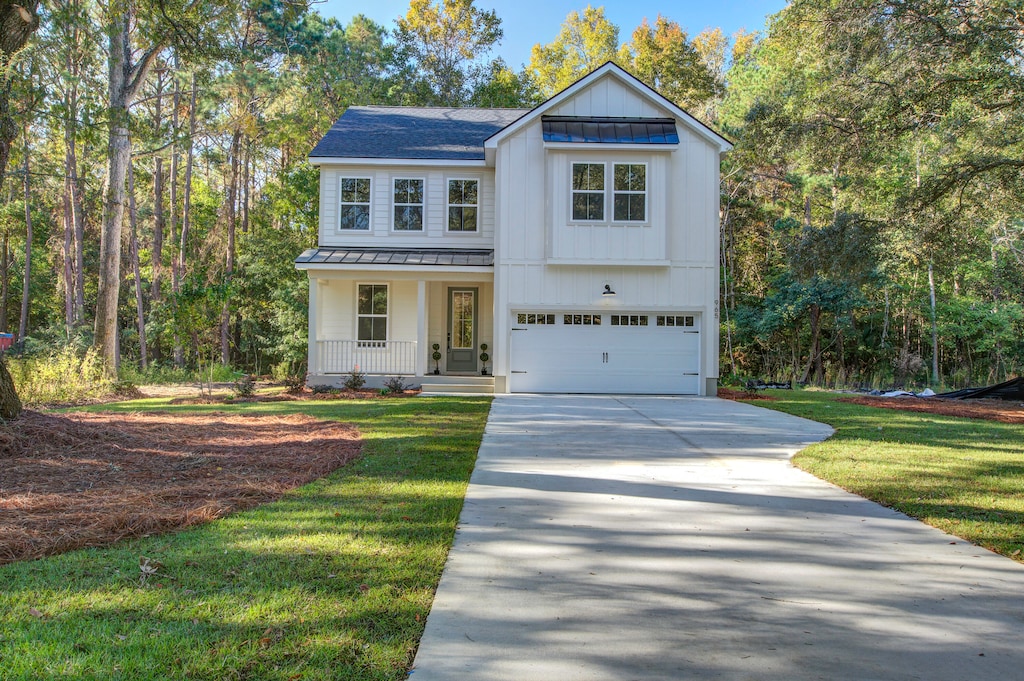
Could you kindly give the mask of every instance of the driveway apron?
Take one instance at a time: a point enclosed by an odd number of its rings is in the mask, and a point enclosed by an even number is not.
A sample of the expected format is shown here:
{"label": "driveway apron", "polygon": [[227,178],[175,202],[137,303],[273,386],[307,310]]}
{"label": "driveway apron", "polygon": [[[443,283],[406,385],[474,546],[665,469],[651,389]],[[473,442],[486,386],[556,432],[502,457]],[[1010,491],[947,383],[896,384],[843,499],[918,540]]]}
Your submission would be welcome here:
{"label": "driveway apron", "polygon": [[827,426],[757,407],[711,398],[580,396],[503,396],[495,399],[455,539],[410,677],[416,681],[566,681],[708,679],[951,680],[1024,679],[1024,570],[1020,565],[814,478],[789,464],[792,453],[831,434]]}

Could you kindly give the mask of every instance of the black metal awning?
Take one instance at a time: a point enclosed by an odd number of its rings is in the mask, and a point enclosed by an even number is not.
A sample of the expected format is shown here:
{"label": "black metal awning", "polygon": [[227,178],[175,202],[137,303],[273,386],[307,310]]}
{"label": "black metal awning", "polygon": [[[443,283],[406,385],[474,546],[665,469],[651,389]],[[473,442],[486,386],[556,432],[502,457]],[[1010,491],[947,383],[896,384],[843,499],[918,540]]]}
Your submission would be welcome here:
{"label": "black metal awning", "polygon": [[624,144],[648,144],[652,145],[679,144],[679,138],[674,119],[664,118],[626,118],[559,116],[542,116],[543,138],[545,142]]}
{"label": "black metal awning", "polygon": [[410,266],[446,266],[491,267],[494,263],[494,250],[438,249],[399,249],[320,247],[304,251],[295,261],[296,264],[338,264]]}

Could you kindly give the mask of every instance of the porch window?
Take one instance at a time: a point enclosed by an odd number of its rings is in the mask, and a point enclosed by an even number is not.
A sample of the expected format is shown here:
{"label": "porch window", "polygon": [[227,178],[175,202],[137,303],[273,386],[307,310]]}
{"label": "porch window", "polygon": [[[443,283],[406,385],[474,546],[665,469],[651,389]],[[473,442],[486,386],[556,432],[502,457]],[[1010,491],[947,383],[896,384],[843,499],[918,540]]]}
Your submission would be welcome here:
{"label": "porch window", "polygon": [[646,164],[613,164],[613,219],[617,221],[642,222],[646,219]]}
{"label": "porch window", "polygon": [[394,231],[423,231],[424,180],[416,179],[396,178],[393,185]]}
{"label": "porch window", "polygon": [[387,337],[388,305],[388,286],[384,284],[359,284],[357,299],[357,339],[360,347],[384,347]]}
{"label": "porch window", "polygon": [[370,178],[356,178],[342,177],[340,181],[340,230],[370,230],[370,197],[371,193],[370,186],[371,182]]}
{"label": "porch window", "polygon": [[478,201],[478,181],[471,179],[450,179],[448,183],[448,231],[473,232],[477,231]]}
{"label": "porch window", "polygon": [[603,163],[572,163],[572,219],[576,221],[600,221],[604,219],[605,191],[605,167]]}

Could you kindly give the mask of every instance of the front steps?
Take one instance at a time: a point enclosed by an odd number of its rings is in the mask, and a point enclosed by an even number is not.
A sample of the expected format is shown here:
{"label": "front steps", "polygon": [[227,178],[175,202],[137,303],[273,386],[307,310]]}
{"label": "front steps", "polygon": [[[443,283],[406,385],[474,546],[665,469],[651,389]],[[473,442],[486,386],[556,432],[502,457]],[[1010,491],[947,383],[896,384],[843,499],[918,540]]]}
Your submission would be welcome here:
{"label": "front steps", "polygon": [[494,395],[494,376],[464,375],[431,375],[422,376],[421,395]]}

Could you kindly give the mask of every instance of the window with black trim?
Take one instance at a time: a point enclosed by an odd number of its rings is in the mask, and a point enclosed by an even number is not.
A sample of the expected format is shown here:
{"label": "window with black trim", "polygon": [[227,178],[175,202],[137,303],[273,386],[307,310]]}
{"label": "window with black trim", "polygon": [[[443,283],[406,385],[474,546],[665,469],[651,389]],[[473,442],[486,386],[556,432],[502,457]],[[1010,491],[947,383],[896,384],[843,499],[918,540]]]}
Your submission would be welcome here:
{"label": "window with black trim", "polygon": [[604,220],[605,189],[605,167],[603,163],[572,163],[572,219],[580,221],[599,221]]}
{"label": "window with black trim", "polygon": [[694,327],[694,316],[685,316],[657,315],[657,326],[678,327]]}
{"label": "window with black trim", "polygon": [[601,315],[583,314],[565,314],[563,317],[563,325],[601,326]]}
{"label": "window with black trim", "polygon": [[641,222],[646,221],[646,203],[647,199],[646,164],[617,164],[613,164],[613,220],[618,221]]}
{"label": "window with black trim", "polygon": [[479,186],[478,180],[472,179],[449,179],[448,184],[448,231],[457,232],[473,232],[477,231],[478,218]]}
{"label": "window with black trim", "polygon": [[388,286],[384,284],[358,284],[357,289],[357,338],[359,347],[384,347],[387,340],[388,302]]}
{"label": "window with black trim", "polygon": [[394,218],[393,229],[397,231],[423,231],[423,225],[424,183],[423,179],[395,178],[393,184],[393,206]]}
{"label": "window with black trim", "polygon": [[554,325],[556,322],[556,314],[536,313],[517,313],[517,323],[520,324],[543,325]]}
{"label": "window with black trim", "polygon": [[648,326],[648,315],[610,315],[610,326]]}
{"label": "window with black trim", "polygon": [[342,177],[340,181],[340,230],[370,230],[370,210],[371,182],[370,178]]}

